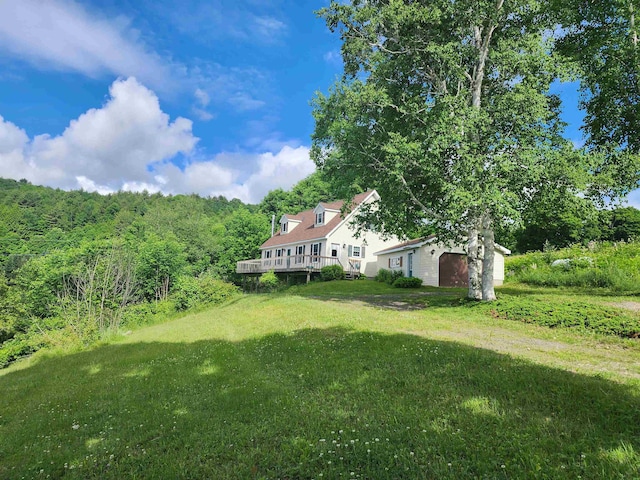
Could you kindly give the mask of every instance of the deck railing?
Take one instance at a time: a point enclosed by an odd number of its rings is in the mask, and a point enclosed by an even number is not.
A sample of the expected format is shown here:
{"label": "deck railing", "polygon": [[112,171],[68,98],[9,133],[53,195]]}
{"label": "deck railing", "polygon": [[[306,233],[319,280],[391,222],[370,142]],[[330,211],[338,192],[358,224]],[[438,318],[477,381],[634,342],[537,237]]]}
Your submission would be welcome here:
{"label": "deck railing", "polygon": [[[236,272],[242,274],[250,274],[263,273],[272,270],[276,272],[295,272],[310,271],[315,272],[328,265],[342,265],[337,257],[330,257],[315,255],[292,255],[285,257],[278,257],[265,259],[249,260],[237,262]],[[358,273],[359,271],[359,263],[358,265]],[[349,269],[353,269],[350,265]]]}

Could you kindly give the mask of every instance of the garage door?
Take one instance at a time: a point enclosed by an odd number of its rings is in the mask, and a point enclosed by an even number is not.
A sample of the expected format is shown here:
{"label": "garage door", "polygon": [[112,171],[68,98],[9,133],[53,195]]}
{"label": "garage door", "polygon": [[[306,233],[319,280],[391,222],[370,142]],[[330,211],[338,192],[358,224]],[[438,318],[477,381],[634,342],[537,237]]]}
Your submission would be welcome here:
{"label": "garage door", "polygon": [[444,287],[457,287],[468,286],[468,268],[466,256],[467,255],[451,253],[443,253],[439,259],[439,286]]}

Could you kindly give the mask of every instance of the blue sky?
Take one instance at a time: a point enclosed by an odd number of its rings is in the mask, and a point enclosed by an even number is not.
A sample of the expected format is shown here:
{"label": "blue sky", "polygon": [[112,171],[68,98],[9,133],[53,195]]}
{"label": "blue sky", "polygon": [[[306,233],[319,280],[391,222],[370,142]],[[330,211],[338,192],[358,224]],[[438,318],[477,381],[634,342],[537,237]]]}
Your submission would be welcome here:
{"label": "blue sky", "polygon": [[[0,0],[0,175],[65,189],[80,188],[104,193],[121,189],[233,196],[248,202],[258,202],[271,188],[288,188],[315,169],[308,156],[313,123],[309,102],[317,90],[325,91],[341,72],[339,41],[312,12],[327,4],[328,0],[301,1],[279,0],[111,0],[74,2],[70,0]],[[575,85],[558,85],[565,103],[565,118],[570,124],[566,136],[580,142],[580,122]],[[631,202],[640,205],[640,196],[636,195]]]}

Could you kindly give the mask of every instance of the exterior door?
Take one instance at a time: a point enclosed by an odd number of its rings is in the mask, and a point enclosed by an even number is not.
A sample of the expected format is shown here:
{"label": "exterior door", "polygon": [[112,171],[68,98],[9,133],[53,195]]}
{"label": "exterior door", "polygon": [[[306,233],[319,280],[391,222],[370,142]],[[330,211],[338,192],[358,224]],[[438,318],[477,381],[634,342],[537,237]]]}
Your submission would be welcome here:
{"label": "exterior door", "polygon": [[439,259],[439,286],[444,287],[459,287],[468,286],[468,268],[466,255],[453,253],[443,253]]}
{"label": "exterior door", "polygon": [[408,267],[407,265],[408,272],[407,276],[410,277],[414,276],[413,275],[413,258],[414,254],[412,253],[408,253],[408,263],[407,261]]}

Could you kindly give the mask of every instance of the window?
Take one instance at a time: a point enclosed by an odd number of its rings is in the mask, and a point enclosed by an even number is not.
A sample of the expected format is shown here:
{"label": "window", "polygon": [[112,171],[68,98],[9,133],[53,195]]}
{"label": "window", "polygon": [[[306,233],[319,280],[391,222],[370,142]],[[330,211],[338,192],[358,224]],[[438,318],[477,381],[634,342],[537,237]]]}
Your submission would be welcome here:
{"label": "window", "polygon": [[272,256],[272,251],[270,250],[265,250],[264,253],[264,257],[265,261],[263,261],[263,265],[271,265],[271,260],[270,260]]}
{"label": "window", "polygon": [[283,233],[287,233],[288,224],[287,222],[283,222],[281,225],[281,232]]}
{"label": "window", "polygon": [[307,245],[300,245],[295,247],[295,252],[296,256],[295,259],[295,263],[303,263],[304,261],[304,257],[306,246]]}
{"label": "window", "polygon": [[352,256],[355,257],[360,257],[361,249],[361,247],[359,246],[353,246]]}
{"label": "window", "polygon": [[282,258],[284,251],[284,249],[276,249],[276,255],[275,265],[282,265]]}
{"label": "window", "polygon": [[399,257],[390,257],[389,260],[389,268],[401,268],[402,266],[402,256],[397,256]]}
{"label": "window", "polygon": [[321,243],[313,243],[315,244],[311,244],[311,248],[312,262],[319,262],[319,257],[321,253]]}
{"label": "window", "polygon": [[338,244],[332,243],[331,246],[331,256],[334,257],[338,257],[339,253],[340,245]]}
{"label": "window", "polygon": [[316,225],[322,225],[324,224],[325,212],[321,212],[323,213],[317,213],[316,216]]}

